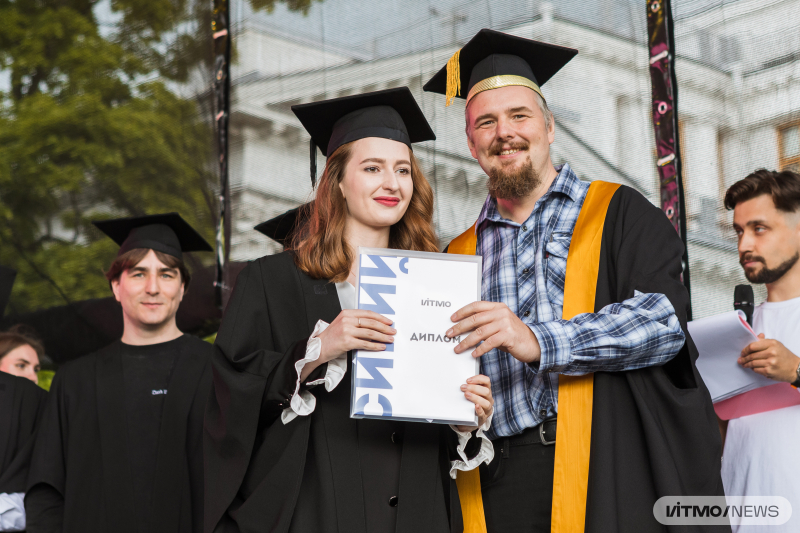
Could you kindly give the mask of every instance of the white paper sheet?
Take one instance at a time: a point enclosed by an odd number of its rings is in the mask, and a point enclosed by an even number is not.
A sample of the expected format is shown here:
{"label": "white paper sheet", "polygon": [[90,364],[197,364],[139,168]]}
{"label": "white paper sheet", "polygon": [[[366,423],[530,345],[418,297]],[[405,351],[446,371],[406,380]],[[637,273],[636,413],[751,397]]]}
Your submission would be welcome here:
{"label": "white paper sheet", "polygon": [[479,362],[468,353],[456,354],[453,350],[458,341],[448,341],[444,334],[453,324],[449,317],[459,308],[480,299],[481,258],[474,256],[360,248],[357,290],[358,308],[372,310],[392,319],[397,332],[392,351],[373,352],[360,350],[354,353],[351,416],[355,418],[388,418],[424,422],[478,425],[473,403],[465,399],[460,387],[467,379],[479,373]]}
{"label": "white paper sheet", "polygon": [[749,344],[759,339],[744,321],[744,314],[740,311],[731,311],[687,323],[689,332],[699,352],[699,357],[696,365],[715,403],[763,386],[774,385],[775,382],[749,369],[741,367],[737,362],[742,350]]}

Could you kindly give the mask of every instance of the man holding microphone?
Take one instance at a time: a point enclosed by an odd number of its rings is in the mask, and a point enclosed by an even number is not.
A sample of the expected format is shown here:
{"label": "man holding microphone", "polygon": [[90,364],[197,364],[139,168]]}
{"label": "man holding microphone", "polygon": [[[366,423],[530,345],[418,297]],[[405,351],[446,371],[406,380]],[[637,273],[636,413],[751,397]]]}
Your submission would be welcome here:
{"label": "man holding microphone", "polygon": [[[734,211],[733,226],[737,234],[740,261],[749,282],[767,285],[767,301],[754,308],[753,327],[760,340],[750,344],[743,350],[738,362],[742,366],[776,381],[800,386],[800,299],[800,175],[790,171],[777,172],[760,169],[730,187],[724,198],[725,207]],[[795,447],[800,439],[800,404],[780,409],[729,420],[723,456],[722,473],[726,494],[740,496],[782,496],[794,505],[799,501],[800,485],[794,474],[800,470],[800,458]],[[782,526],[760,526],[769,532],[796,531],[797,522],[791,520]],[[747,531],[755,531],[755,526],[749,526]]]}

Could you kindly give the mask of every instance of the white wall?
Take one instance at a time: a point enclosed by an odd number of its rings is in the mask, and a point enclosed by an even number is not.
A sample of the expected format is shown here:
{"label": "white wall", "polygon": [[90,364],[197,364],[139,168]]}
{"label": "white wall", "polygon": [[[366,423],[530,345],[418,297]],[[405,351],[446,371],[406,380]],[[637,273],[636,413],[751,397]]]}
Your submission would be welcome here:
{"label": "white wall", "polygon": [[271,35],[254,27],[245,27],[236,35],[237,59],[232,68],[232,75],[234,79],[246,74],[256,72],[265,76],[279,76],[291,74],[296,72],[333,67],[351,62],[352,58],[334,51],[322,50],[317,46],[306,43],[299,39],[291,39],[285,36]]}

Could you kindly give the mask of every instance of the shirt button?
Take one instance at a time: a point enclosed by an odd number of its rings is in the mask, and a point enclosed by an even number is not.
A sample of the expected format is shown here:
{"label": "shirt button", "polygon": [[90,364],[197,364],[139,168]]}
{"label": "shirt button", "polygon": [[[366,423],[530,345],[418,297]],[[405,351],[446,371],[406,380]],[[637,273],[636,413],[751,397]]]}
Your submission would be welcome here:
{"label": "shirt button", "polygon": [[391,435],[391,441],[396,444],[400,444],[402,441],[402,435],[398,434],[397,432],[393,432]]}
{"label": "shirt button", "polygon": [[545,409],[540,409],[539,413],[540,415],[540,417],[544,418],[547,414],[547,410]]}
{"label": "shirt button", "polygon": [[525,274],[526,274],[530,271],[529,270],[528,268],[524,268],[522,272]]}
{"label": "shirt button", "polygon": [[527,231],[527,226],[525,225],[523,225],[522,228],[523,231]]}
{"label": "shirt button", "polygon": [[390,497],[388,502],[389,506],[394,507],[396,507],[398,504],[398,498],[397,496],[393,496],[391,497]]}
{"label": "shirt button", "polygon": [[524,317],[528,317],[530,316],[530,312],[529,311],[525,311],[523,314]]}

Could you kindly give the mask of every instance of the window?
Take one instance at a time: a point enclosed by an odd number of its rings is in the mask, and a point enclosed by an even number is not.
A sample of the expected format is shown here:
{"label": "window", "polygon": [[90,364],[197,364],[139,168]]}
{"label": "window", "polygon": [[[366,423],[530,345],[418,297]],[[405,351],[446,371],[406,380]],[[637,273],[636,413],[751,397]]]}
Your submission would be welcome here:
{"label": "window", "polygon": [[779,166],[781,170],[792,170],[796,172],[800,172],[800,123],[795,123],[779,129]]}

